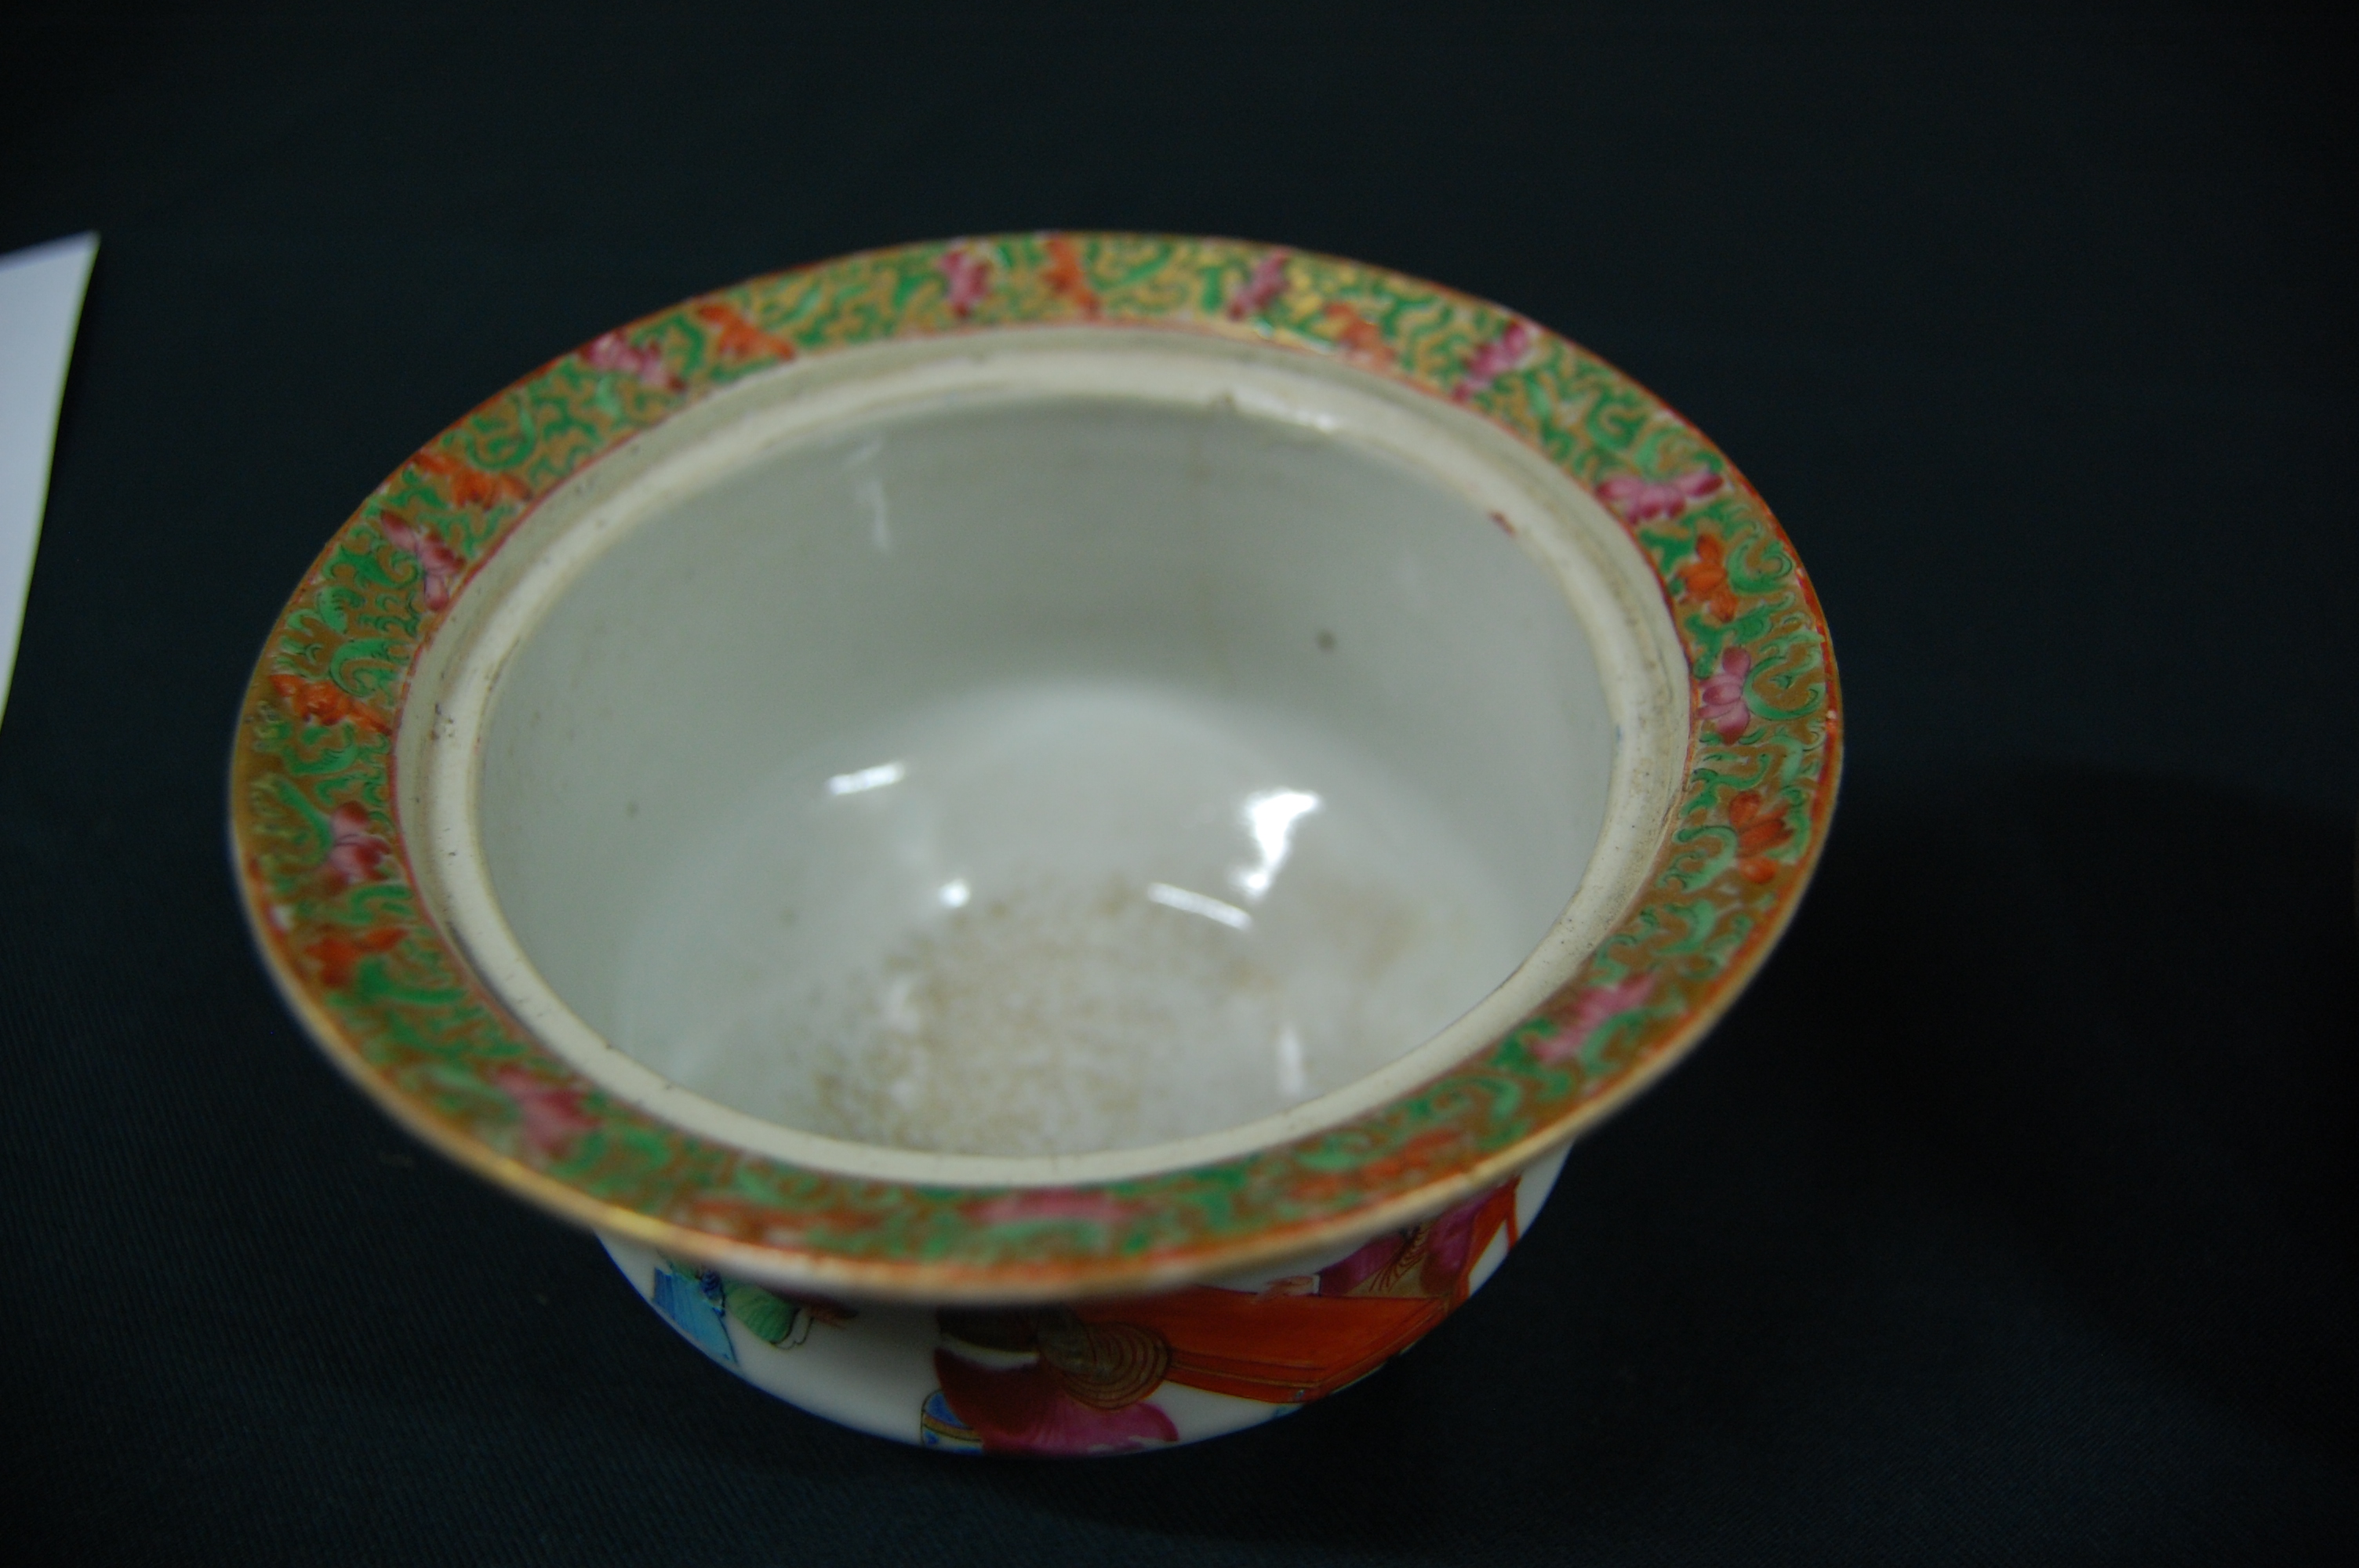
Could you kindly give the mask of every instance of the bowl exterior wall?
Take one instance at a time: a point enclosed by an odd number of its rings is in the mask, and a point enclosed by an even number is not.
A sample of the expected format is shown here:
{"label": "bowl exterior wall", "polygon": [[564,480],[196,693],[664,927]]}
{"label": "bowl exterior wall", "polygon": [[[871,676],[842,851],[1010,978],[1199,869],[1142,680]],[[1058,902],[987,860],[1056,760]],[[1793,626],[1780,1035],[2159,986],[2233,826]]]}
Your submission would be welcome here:
{"label": "bowl exterior wall", "polygon": [[1145,1297],[1001,1308],[855,1304],[771,1292],[612,1236],[601,1237],[612,1259],[645,1301],[698,1350],[759,1389],[830,1421],[879,1436],[947,1452],[1081,1456],[1136,1452],[1189,1443],[1260,1424],[1360,1380],[1432,1330],[1496,1271],[1549,1195],[1565,1157],[1560,1149],[1443,1214],[1300,1267]]}

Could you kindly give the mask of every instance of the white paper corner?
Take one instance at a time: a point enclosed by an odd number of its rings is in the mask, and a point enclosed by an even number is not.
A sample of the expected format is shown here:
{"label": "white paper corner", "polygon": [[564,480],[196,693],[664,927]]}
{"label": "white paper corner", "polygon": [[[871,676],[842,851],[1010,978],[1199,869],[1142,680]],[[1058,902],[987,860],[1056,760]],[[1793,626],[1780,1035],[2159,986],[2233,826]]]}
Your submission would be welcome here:
{"label": "white paper corner", "polygon": [[4,717],[45,501],[60,404],[84,292],[99,241],[96,233],[83,233],[0,256],[0,715]]}

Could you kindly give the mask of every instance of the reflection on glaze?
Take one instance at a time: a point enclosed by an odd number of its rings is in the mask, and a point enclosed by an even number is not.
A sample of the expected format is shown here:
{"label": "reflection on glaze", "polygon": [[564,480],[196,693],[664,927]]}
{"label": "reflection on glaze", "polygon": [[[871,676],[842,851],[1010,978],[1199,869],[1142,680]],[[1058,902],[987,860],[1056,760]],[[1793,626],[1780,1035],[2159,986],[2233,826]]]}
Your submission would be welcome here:
{"label": "reflection on glaze", "polygon": [[903,762],[897,761],[829,777],[826,786],[828,795],[837,796],[866,792],[897,784],[906,776],[907,769]]}
{"label": "reflection on glaze", "polygon": [[1277,1090],[1289,1103],[1306,1098],[1309,1092],[1309,1081],[1304,1061],[1302,1039],[1299,1029],[1290,1022],[1281,1026],[1276,1043]]}
{"label": "reflection on glaze", "polygon": [[853,498],[867,522],[869,543],[879,554],[889,554],[893,545],[889,509],[880,461],[884,452],[885,441],[880,438],[861,444],[846,455],[846,466],[853,473]]}
{"label": "reflection on glaze", "polygon": [[1320,809],[1321,800],[1317,795],[1297,790],[1279,789],[1256,792],[1245,797],[1239,814],[1261,857],[1258,865],[1239,868],[1232,873],[1233,880],[1251,902],[1259,902],[1268,892],[1276,877],[1291,852],[1294,829],[1300,818]]}
{"label": "reflection on glaze", "polygon": [[1197,914],[1238,931],[1250,930],[1253,917],[1245,911],[1225,902],[1160,881],[1149,884],[1146,896],[1150,902],[1179,911]]}

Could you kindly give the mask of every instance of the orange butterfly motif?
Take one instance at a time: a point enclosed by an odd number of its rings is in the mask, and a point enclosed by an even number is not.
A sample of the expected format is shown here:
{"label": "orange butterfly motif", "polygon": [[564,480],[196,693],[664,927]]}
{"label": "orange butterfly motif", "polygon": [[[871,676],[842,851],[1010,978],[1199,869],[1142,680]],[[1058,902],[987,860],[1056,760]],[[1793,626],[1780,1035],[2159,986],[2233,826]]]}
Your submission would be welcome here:
{"label": "orange butterfly motif", "polygon": [[1753,788],[1731,794],[1724,806],[1729,825],[1735,829],[1738,858],[1734,867],[1740,876],[1756,883],[1767,883],[1777,875],[1777,864],[1767,858],[1768,852],[1788,842],[1794,837],[1785,806],[1766,801],[1761,791]]}
{"label": "orange butterfly motif", "polygon": [[275,674],[269,680],[283,709],[308,726],[327,727],[351,719],[362,728],[380,734],[389,733],[389,720],[370,707],[352,697],[329,680],[304,680],[288,674]]}
{"label": "orange butterfly motif", "polygon": [[357,964],[364,956],[383,953],[398,945],[406,934],[398,927],[380,926],[359,931],[332,930],[303,950],[319,963],[321,983],[332,989],[342,989],[355,980]]}
{"label": "orange butterfly motif", "polygon": [[490,473],[446,451],[429,449],[414,454],[409,465],[421,473],[447,483],[451,503],[457,505],[491,505],[505,502],[520,502],[528,498],[529,491],[522,480],[513,473]]}
{"label": "orange butterfly motif", "polygon": [[1385,341],[1382,330],[1348,304],[1336,301],[1328,303],[1321,311],[1324,318],[1336,324],[1336,341],[1347,358],[1377,368],[1387,368],[1395,362],[1393,352]]}
{"label": "orange butterfly motif", "polygon": [[1739,605],[1725,563],[1725,550],[1721,539],[1712,535],[1699,533],[1695,543],[1696,558],[1679,568],[1674,575],[1687,597],[1701,600],[1723,624],[1735,619]]}
{"label": "orange butterfly motif", "polygon": [[1087,281],[1077,248],[1070,235],[1053,234],[1045,242],[1049,264],[1041,272],[1042,280],[1052,293],[1065,298],[1087,315],[1095,317],[1101,310],[1101,300]]}
{"label": "orange butterfly motif", "polygon": [[694,308],[693,316],[713,330],[712,346],[714,352],[723,359],[743,359],[768,355],[784,361],[794,358],[798,350],[791,341],[761,330],[735,308],[723,301],[708,301]]}

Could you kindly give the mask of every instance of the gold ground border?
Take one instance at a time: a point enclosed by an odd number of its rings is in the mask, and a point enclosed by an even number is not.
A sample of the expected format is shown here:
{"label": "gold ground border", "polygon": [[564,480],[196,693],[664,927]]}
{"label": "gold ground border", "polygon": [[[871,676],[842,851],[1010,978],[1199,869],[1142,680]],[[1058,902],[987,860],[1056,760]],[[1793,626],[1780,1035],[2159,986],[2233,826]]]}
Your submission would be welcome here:
{"label": "gold ground border", "polygon": [[[545,366],[484,404],[395,470],[328,545],[274,630],[250,685],[232,764],[231,840],[244,906],[272,979],[330,1058],[415,1136],[552,1213],[756,1279],[877,1298],[1015,1302],[1148,1290],[1347,1246],[1466,1197],[1598,1122],[1668,1070],[1727,1009],[1790,921],[1820,854],[1841,773],[1841,706],[1832,654],[1816,593],[1770,511],[1723,455],[1636,383],[1574,345],[1497,307],[1378,268],[1251,243],[1113,234],[1038,234],[894,247],[756,279],[647,317]],[[392,512],[463,557],[450,591],[559,483],[702,395],[793,358],[887,337],[1079,321],[1242,337],[1336,358],[1483,412],[1595,491],[1618,473],[1661,482],[1709,472],[1717,491],[1626,522],[1658,575],[1691,663],[1689,782],[1646,891],[1584,968],[1524,1023],[1419,1087],[1339,1127],[1204,1167],[1048,1189],[889,1184],[809,1171],[692,1137],[603,1093],[509,1019],[412,902],[395,942],[346,966],[369,983],[334,984],[314,950],[361,907],[399,908],[408,871],[391,805],[391,741],[409,667],[433,630],[422,557],[393,547],[383,521]],[[312,809],[358,800],[400,876],[325,888],[319,849],[268,803],[316,731],[349,741],[350,766],[304,774]],[[1713,653],[1799,641],[1815,655],[1784,673],[1808,697],[1726,741],[1707,717],[1703,692]],[[327,661],[307,615],[340,592],[409,635],[387,638],[385,679]],[[1762,567],[1721,635],[1678,568],[1706,524]],[[1767,757],[1787,834],[1738,870],[1735,773]],[[1743,917],[1736,940],[1680,967],[1660,915],[1680,902]],[[419,1022],[400,998],[400,973],[429,973],[448,994],[458,1048],[416,1050]],[[537,428],[501,449],[502,421],[539,403],[587,432],[551,472]],[[516,1068],[563,1108],[566,1138],[534,1141],[525,1105],[484,1075]],[[1583,1002],[1638,974],[1661,982],[1603,1018]],[[353,711],[337,719],[280,688],[309,680]],[[958,306],[958,265],[981,268],[988,286]],[[1566,389],[1595,395],[1567,422]],[[1769,612],[1769,635],[1737,633]]]}

